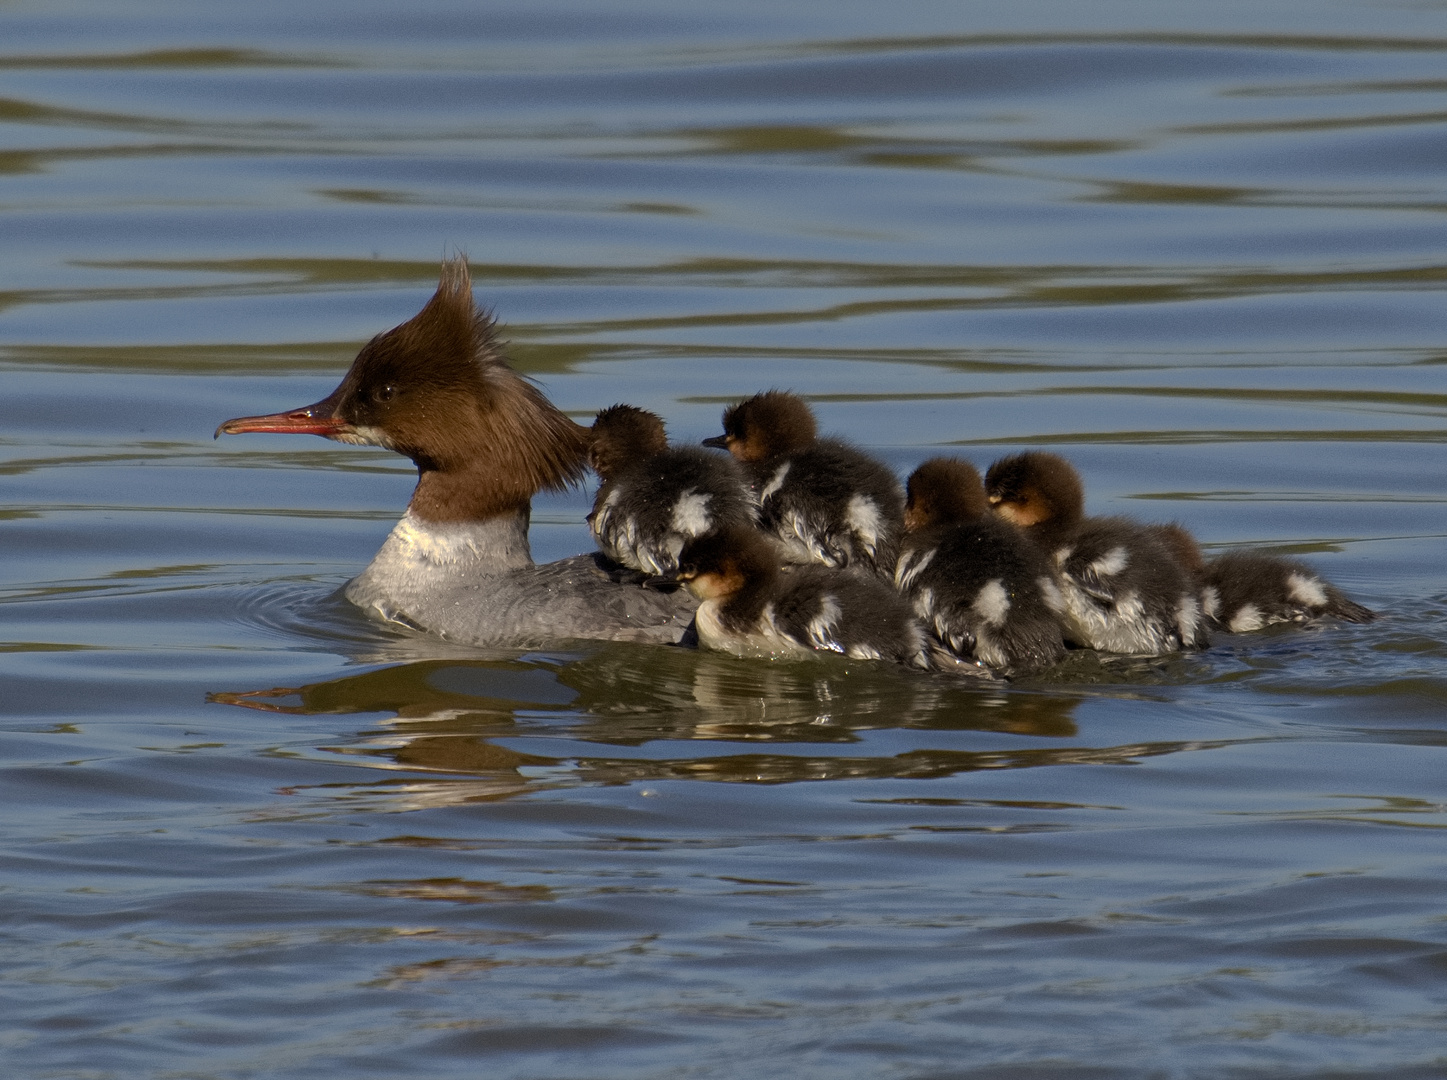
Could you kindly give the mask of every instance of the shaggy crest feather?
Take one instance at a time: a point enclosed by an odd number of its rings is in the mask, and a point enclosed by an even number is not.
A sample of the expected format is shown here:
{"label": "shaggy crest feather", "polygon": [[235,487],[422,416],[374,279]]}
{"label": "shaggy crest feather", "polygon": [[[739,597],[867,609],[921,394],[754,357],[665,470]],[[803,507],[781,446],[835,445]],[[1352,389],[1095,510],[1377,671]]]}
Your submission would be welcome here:
{"label": "shaggy crest feather", "polygon": [[[414,460],[422,474],[412,506],[419,515],[434,521],[483,516],[526,504],[538,490],[559,490],[582,480],[589,434],[550,403],[539,389],[510,366],[497,339],[495,321],[475,307],[466,260],[461,255],[444,261],[438,290],[415,317],[375,337],[362,349],[337,393],[357,412],[385,411],[393,448]],[[444,497],[427,479],[431,473],[480,472],[461,506],[454,487]],[[426,364],[413,363],[417,357],[427,357]]]}

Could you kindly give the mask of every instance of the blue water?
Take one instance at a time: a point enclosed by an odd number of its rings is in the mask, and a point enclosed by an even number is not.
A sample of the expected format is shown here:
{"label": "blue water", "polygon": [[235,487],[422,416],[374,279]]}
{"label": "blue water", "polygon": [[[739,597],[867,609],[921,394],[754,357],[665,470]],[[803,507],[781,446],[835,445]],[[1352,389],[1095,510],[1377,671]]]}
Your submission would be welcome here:
{"label": "blue water", "polygon": [[[1412,1078],[1447,1076],[1447,860],[1447,577],[1447,327],[1446,16],[1439,6],[1335,3],[716,4],[66,3],[0,5],[0,784],[0,1058],[5,1076],[76,1080],[280,1077],[744,1078]],[[722,406],[769,386],[805,393],[822,421],[904,472],[939,452],[985,463],[1024,446],[1050,447],[1079,465],[1093,511],[1183,522],[1211,551],[1246,545],[1303,556],[1382,620],[1220,637],[1206,653],[1141,662],[1077,654],[1049,675],[986,691],[866,663],[770,663],[633,645],[482,653],[377,626],[333,595],[372,555],[407,500],[415,474],[401,457],[299,437],[210,438],[220,420],[317,401],[369,337],[413,315],[451,251],[469,255],[478,298],[502,319],[513,360],[579,421],[620,400],[660,412],[680,442],[717,433]],[[540,560],[587,550],[587,490],[537,500],[532,539]]]}

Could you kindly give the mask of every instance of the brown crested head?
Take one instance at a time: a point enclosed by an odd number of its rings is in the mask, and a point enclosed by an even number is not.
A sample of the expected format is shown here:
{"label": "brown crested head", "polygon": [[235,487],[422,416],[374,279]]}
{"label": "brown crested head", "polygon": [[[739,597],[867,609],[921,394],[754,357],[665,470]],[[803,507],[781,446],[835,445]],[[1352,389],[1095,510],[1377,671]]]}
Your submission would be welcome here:
{"label": "brown crested head", "polygon": [[935,526],[960,523],[976,519],[989,510],[982,479],[974,466],[960,459],[939,457],[928,460],[915,469],[908,479],[906,486],[907,497],[904,523],[907,533]]}
{"label": "brown crested head", "polygon": [[1084,492],[1078,473],[1063,457],[1045,452],[1031,451],[1005,457],[992,464],[986,474],[985,487],[989,504],[993,510],[1023,529],[1048,522],[1061,527],[1068,527],[1080,521],[1084,513]]}
{"label": "brown crested head", "polygon": [[704,441],[706,445],[726,447],[735,458],[742,462],[764,461],[779,455],[807,449],[817,439],[817,425],[811,410],[803,399],[789,392],[772,390],[748,398],[726,409],[723,414],[724,436]]}
{"label": "brown crested head", "polygon": [[628,464],[662,452],[668,447],[664,421],[654,413],[628,405],[620,404],[599,411],[591,429],[590,463],[599,477],[606,481]]}
{"label": "brown crested head", "polygon": [[[287,413],[225,422],[217,432],[288,431],[320,434],[339,441],[381,446],[412,458],[422,475],[411,507],[432,520],[459,520],[524,508],[538,490],[557,490],[581,480],[586,464],[589,433],[560,412],[535,385],[512,369],[500,347],[492,320],[475,306],[466,260],[460,256],[444,261],[438,290],[415,317],[375,337],[362,348],[338,387],[323,402]],[[464,475],[466,481],[439,481],[439,477]]]}
{"label": "brown crested head", "polygon": [[774,542],[758,530],[742,526],[729,525],[689,541],[680,552],[678,578],[688,584],[689,590],[701,599],[718,599],[733,596],[751,584],[757,585],[772,579],[779,569],[780,557]]}

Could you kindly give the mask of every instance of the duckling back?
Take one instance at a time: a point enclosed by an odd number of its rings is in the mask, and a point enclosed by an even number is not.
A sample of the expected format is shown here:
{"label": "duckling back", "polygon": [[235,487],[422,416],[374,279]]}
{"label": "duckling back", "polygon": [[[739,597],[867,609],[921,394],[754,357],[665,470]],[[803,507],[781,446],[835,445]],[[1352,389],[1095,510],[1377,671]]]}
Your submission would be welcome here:
{"label": "duckling back", "polygon": [[1000,674],[1024,674],[1044,669],[1064,657],[1065,647],[1060,618],[1063,602],[1054,572],[1044,556],[1010,524],[988,515],[972,521],[938,526],[907,535],[896,567],[895,583],[941,648],[961,660],[978,663]]}
{"label": "duckling back", "polygon": [[766,616],[774,629],[784,638],[801,647],[836,653],[852,659],[886,660],[918,668],[931,667],[924,631],[900,596],[876,578],[818,565],[803,565],[783,570]]}
{"label": "duckling back", "polygon": [[1061,578],[1066,636],[1075,642],[1104,651],[1129,655],[1159,655],[1184,649],[1203,648],[1208,643],[1199,590],[1159,532],[1122,517],[1086,519],[1067,543],[1052,554]]}
{"label": "duckling back", "polygon": [[1074,467],[1057,455],[1032,450],[1002,459],[991,466],[985,479],[989,500],[999,513],[1022,526],[1024,533],[1050,559],[1060,578],[1063,625],[1069,642],[1109,652],[1133,655],[1154,655],[1207,645],[1206,624],[1202,616],[1200,588],[1177,554],[1177,539],[1160,526],[1144,526],[1123,517],[1085,518],[1083,486]]}
{"label": "duckling back", "polygon": [[908,476],[904,539],[894,575],[894,586],[908,599],[933,640],[933,647],[955,661],[975,664],[1001,674],[1030,672],[1058,661],[1066,651],[1059,619],[1061,599],[1054,573],[1044,555],[1014,526],[989,512],[984,487],[975,466],[959,458],[941,457],[923,463]]}
{"label": "duckling back", "polygon": [[893,570],[903,518],[904,496],[898,480],[887,467],[840,440],[818,439],[815,419],[807,403],[796,394],[775,390],[752,396],[725,410],[723,417],[724,435],[704,441],[707,446],[724,447],[748,469],[759,506],[759,526],[782,541],[791,562],[816,563],[835,568],[860,567],[888,579]]}
{"label": "duckling back", "polygon": [[623,565],[654,576],[676,573],[680,552],[689,540],[730,524],[754,528],[758,511],[743,470],[731,457],[701,449],[677,446],[627,464],[601,485],[588,523],[601,553]]}
{"label": "duckling back", "polygon": [[681,554],[679,575],[702,602],[695,618],[700,644],[741,655],[804,654],[813,651],[830,652],[854,659],[889,660],[920,668],[930,666],[923,631],[902,598],[877,578],[817,565],[781,566],[779,544],[761,532],[734,527],[693,540]]}
{"label": "duckling back", "polygon": [[1220,627],[1231,632],[1249,632],[1271,624],[1287,622],[1300,623],[1319,618],[1333,618],[1352,623],[1364,623],[1376,619],[1375,613],[1350,599],[1302,560],[1235,550],[1221,555],[1206,564],[1204,574],[1218,601],[1216,619]]}
{"label": "duckling back", "polygon": [[896,477],[888,468],[846,443],[823,438],[807,449],[755,464],[751,469],[758,499],[760,527],[781,539],[792,561],[816,563],[833,568],[859,567],[888,578],[896,560],[903,519],[903,495]]}

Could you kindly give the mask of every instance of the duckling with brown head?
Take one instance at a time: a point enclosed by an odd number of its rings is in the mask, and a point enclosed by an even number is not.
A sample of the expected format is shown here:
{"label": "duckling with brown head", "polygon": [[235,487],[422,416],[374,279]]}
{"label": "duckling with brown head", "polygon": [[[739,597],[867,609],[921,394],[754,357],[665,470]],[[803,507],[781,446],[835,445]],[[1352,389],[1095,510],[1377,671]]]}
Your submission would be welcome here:
{"label": "duckling with brown head", "polygon": [[731,456],[695,447],[668,447],[664,423],[656,414],[628,405],[615,405],[599,413],[592,427],[591,462],[601,481],[588,522],[601,553],[627,567],[648,575],[668,575],[677,570],[679,553],[688,541],[730,523],[752,528],[757,520],[757,508],[741,466]]}
{"label": "duckling with brown head", "polygon": [[893,571],[903,519],[903,494],[892,470],[838,439],[818,439],[816,421],[807,403],[795,394],[774,390],[750,397],[724,410],[724,435],[705,440],[705,445],[727,448],[749,471],[760,508],[760,527],[776,536],[785,546],[786,556],[792,561],[839,568],[858,567],[888,579]]}
{"label": "duckling with brown head", "polygon": [[924,635],[902,598],[877,578],[814,564],[783,567],[778,543],[758,530],[731,525],[690,542],[681,553],[678,576],[702,602],[697,612],[696,629],[702,646],[749,656],[803,655],[812,652],[834,653],[856,660],[890,660],[922,669],[930,666]]}
{"label": "duckling with brown head", "polygon": [[956,458],[934,458],[920,465],[907,480],[906,529],[895,574],[895,585],[910,602],[938,648],[959,661],[977,664],[996,674],[1015,675],[1039,671],[1063,658],[1065,647],[1060,620],[1062,600],[1056,574],[1042,553],[1011,523],[991,514],[979,473],[971,464]]}
{"label": "duckling with brown head", "polygon": [[1084,516],[1084,491],[1078,474],[1068,462],[1055,454],[1033,451],[1005,457],[989,467],[984,485],[993,510],[1016,525],[1044,553],[1060,577],[1064,632],[1070,642],[1107,652],[1134,655],[1158,655],[1183,648],[1202,648],[1208,643],[1197,588],[1162,533],[1122,517],[1088,518]]}

